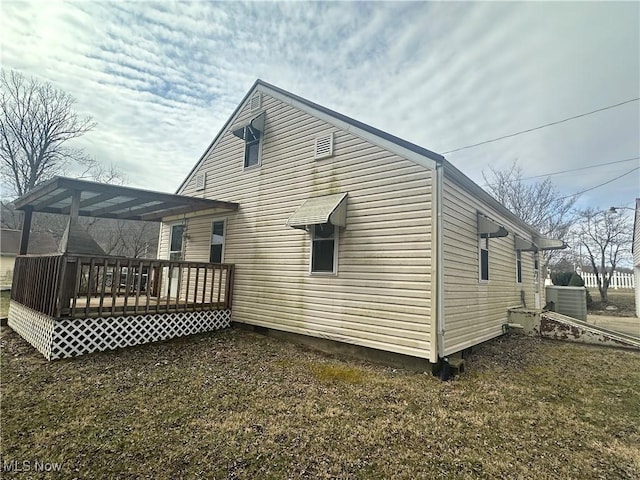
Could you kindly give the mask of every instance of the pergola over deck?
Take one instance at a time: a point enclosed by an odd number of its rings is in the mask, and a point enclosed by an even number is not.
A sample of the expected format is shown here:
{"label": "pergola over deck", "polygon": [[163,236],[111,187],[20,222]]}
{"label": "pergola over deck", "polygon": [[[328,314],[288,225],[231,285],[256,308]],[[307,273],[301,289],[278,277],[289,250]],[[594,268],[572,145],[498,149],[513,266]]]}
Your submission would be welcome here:
{"label": "pergola over deck", "polygon": [[33,211],[38,212],[68,215],[72,221],[77,220],[78,216],[127,220],[158,221],[170,215],[179,215],[202,210],[211,210],[215,212],[225,212],[238,210],[238,204],[234,203],[165,193],[147,190],[62,177],[54,177],[16,200],[14,204],[16,209],[24,211],[22,234],[19,255],[26,255]]}
{"label": "pergola over deck", "polygon": [[[31,191],[14,202],[17,209],[25,211],[20,250],[15,264],[8,324],[49,359],[61,358],[213,330],[230,325],[234,267],[230,264],[118,257],[106,255],[77,222],[79,216],[127,220],[161,221],[163,217],[202,211],[209,213],[230,212],[238,209],[237,203],[190,197],[60,177],[56,177]],[[58,255],[26,256],[33,211],[69,215],[69,226]]]}

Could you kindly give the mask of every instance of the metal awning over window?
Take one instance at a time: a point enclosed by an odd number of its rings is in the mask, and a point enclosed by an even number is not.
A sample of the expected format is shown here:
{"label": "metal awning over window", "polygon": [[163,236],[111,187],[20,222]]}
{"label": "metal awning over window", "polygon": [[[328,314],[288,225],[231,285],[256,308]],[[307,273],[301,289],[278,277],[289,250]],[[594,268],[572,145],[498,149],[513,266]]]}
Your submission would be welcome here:
{"label": "metal awning over window", "polygon": [[346,205],[347,193],[340,193],[311,198],[305,201],[289,218],[287,222],[288,227],[304,229],[308,225],[312,225],[330,223],[335,226],[346,227]]}
{"label": "metal awning over window", "polygon": [[265,112],[264,112],[252,119],[248,124],[236,129],[232,131],[233,135],[244,140],[249,140],[256,139],[260,138],[260,135],[264,133],[265,123]]}
{"label": "metal awning over window", "polygon": [[493,238],[504,237],[508,235],[508,231],[504,227],[493,220],[482,214],[478,212],[477,216],[478,226],[478,235],[483,238]]}
{"label": "metal awning over window", "polygon": [[568,246],[564,241],[547,237],[537,237],[533,240],[538,250],[558,250],[567,248]]}
{"label": "metal awning over window", "polygon": [[515,250],[518,251],[534,251],[534,252],[538,250],[535,244],[530,240],[525,239],[518,236],[516,236],[515,239]]}
{"label": "metal awning over window", "polygon": [[517,236],[515,238],[515,250],[520,251],[532,251],[534,252],[546,250],[557,250],[567,248],[567,244],[561,240],[553,239],[552,238],[539,236],[535,237],[533,241],[527,240]]}

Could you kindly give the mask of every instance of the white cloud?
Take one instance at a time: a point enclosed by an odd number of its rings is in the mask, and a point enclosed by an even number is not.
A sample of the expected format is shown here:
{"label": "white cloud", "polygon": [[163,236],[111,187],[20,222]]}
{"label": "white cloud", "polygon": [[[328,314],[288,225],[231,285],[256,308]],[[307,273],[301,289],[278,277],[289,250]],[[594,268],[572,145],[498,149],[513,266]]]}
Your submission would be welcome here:
{"label": "white cloud", "polygon": [[[97,120],[97,129],[77,142],[95,157],[125,169],[132,185],[170,191],[178,186],[257,77],[435,151],[444,151],[496,137],[640,96],[640,5],[636,3],[510,3],[338,2],[334,3],[94,2],[36,2],[2,2],[2,65],[52,82],[78,99],[78,111]],[[518,158],[528,176],[640,155],[640,110],[637,102],[607,112],[446,156],[479,184],[486,166],[505,167]],[[628,204],[639,192],[638,175],[631,175],[584,196],[583,202],[597,205]],[[553,178],[563,191],[570,193],[595,185],[633,168],[634,162]]]}

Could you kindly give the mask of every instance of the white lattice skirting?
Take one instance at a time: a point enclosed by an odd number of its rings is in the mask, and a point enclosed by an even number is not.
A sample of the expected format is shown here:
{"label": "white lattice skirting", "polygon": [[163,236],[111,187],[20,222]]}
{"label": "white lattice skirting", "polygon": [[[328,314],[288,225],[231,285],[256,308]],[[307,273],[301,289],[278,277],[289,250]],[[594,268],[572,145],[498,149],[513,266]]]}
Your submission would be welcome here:
{"label": "white lattice skirting", "polygon": [[50,360],[73,357],[89,353],[114,349],[169,339],[229,327],[231,322],[231,310],[225,310],[158,314],[136,315],[136,316],[57,320],[12,301],[10,307],[8,325]]}

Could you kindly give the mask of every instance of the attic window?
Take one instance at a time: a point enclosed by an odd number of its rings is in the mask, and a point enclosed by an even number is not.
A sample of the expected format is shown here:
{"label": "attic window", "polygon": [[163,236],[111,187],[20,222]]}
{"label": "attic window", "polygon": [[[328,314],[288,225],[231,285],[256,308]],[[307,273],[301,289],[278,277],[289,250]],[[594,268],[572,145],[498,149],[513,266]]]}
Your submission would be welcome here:
{"label": "attic window", "polygon": [[250,111],[253,112],[260,110],[262,106],[262,95],[261,93],[257,93],[251,98],[250,105]]}
{"label": "attic window", "polygon": [[261,163],[261,150],[263,134],[265,127],[265,112],[262,112],[247,124],[239,128],[232,130],[232,134],[237,137],[244,140],[245,144],[244,159],[244,168],[259,166]]}
{"label": "attic window", "polygon": [[196,190],[204,190],[205,188],[206,173],[201,173],[196,176],[195,181],[195,186]]}
{"label": "attic window", "polygon": [[333,156],[333,133],[321,136],[315,138],[315,146],[314,159],[321,159]]}
{"label": "attic window", "polygon": [[259,130],[254,129],[249,125],[245,130],[245,147],[244,166],[245,168],[258,165],[260,164],[260,143],[261,135]]}

